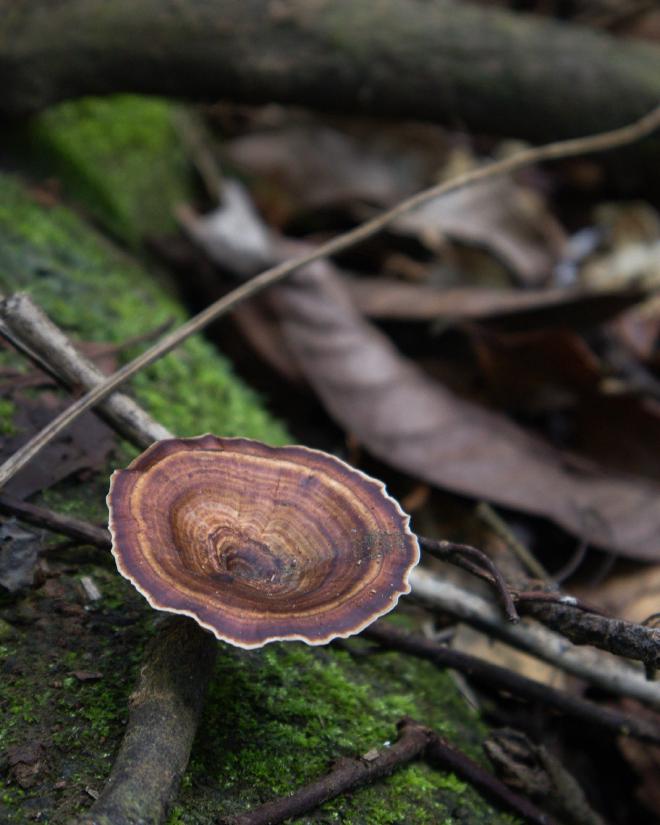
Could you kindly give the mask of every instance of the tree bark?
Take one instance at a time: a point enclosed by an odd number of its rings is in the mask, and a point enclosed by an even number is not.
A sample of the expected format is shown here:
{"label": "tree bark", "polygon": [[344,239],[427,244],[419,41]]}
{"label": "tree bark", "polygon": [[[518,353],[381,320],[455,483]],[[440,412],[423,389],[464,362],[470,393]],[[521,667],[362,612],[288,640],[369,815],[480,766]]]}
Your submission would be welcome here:
{"label": "tree bark", "polygon": [[613,128],[640,116],[660,100],[660,49],[622,40],[573,25],[441,0],[185,0],[164,3],[159,0],[63,0],[46,8],[41,0],[0,0],[0,115],[22,116],[64,99],[83,95],[130,91],[212,101],[223,99],[248,103],[282,102],[327,110],[440,121],[472,130],[544,140]]}
{"label": "tree bark", "polygon": [[217,643],[214,637],[189,620],[177,618],[166,621],[147,652],[135,691],[131,695],[128,727],[105,789],[90,811],[78,820],[79,825],[140,825],[163,822],[187,765],[217,651]]}

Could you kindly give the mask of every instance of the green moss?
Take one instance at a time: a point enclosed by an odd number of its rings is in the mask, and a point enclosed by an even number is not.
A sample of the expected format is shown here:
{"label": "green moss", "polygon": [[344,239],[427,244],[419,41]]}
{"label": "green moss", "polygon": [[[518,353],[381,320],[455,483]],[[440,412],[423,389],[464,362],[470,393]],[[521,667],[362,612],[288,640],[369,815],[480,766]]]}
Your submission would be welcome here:
{"label": "green moss", "polygon": [[11,400],[4,398],[0,398],[0,435],[7,436],[12,436],[16,434],[17,430],[14,422],[15,406]]}
{"label": "green moss", "polygon": [[180,108],[166,101],[129,95],[119,95],[108,98],[90,98],[61,104],[48,110],[34,119],[28,128],[28,143],[39,160],[40,166],[57,175],[66,194],[72,197],[117,237],[135,246],[146,234],[167,231],[174,226],[172,210],[177,203],[190,199],[189,169],[176,128],[176,119],[185,116]]}
{"label": "green moss", "polygon": [[[396,721],[405,713],[432,725],[476,758],[484,728],[445,675],[427,663],[393,653],[354,657],[337,645],[314,649],[296,643],[271,645],[261,651],[245,652],[222,645],[199,734],[170,825],[207,825],[224,813],[239,811],[297,787],[325,772],[337,756],[356,756],[396,738]],[[23,792],[5,776],[0,781],[0,819],[12,823],[24,822],[27,808],[53,825],[60,825],[91,802],[85,789],[101,790],[125,725],[128,697],[154,614],[124,579],[97,565],[90,569],[104,596],[91,611],[75,610],[75,582],[68,596],[47,595],[45,587],[29,598],[36,630],[4,642],[5,660],[16,661],[0,684],[0,750],[14,743],[38,739],[47,743],[47,761],[35,787]],[[76,338],[122,342],[171,318],[182,319],[181,308],[145,271],[114,250],[66,209],[38,206],[15,180],[0,176],[0,290],[28,289],[44,309]],[[286,433],[233,374],[230,365],[199,336],[139,376],[132,386],[138,398],[159,420],[183,435],[207,431],[250,436],[277,444],[287,440]],[[299,823],[342,823],[346,825],[443,822],[506,822],[473,792],[425,765],[414,763],[382,782],[333,801]],[[108,471],[83,481],[72,477],[48,491],[44,498],[54,508],[100,522],[105,516],[104,500]],[[104,675],[99,681],[81,682],[74,672],[97,669]],[[124,463],[132,451],[121,443],[114,461]]]}
{"label": "green moss", "polygon": [[[95,568],[84,571],[93,576],[103,595],[83,619],[63,616],[57,608],[63,604],[75,605],[75,601],[51,596],[43,589],[28,595],[27,601],[34,617],[38,619],[38,633],[33,625],[0,647],[0,658],[5,674],[0,685],[0,755],[8,746],[38,742],[44,747],[44,760],[34,787],[22,790],[5,774],[0,781],[0,821],[10,823],[23,823],[28,807],[48,811],[47,822],[64,823],[76,811],[90,805],[85,788],[100,790],[111,766],[121,732],[126,722],[129,696],[150,624],[140,599],[125,581],[111,572]],[[75,675],[82,671],[97,671],[102,675],[98,681],[83,681]],[[65,577],[63,581],[71,595],[75,593],[73,582]],[[59,786],[57,800],[48,798],[55,784]],[[118,596],[122,606],[115,608]]]}
{"label": "green moss", "polygon": [[[47,743],[47,765],[34,788],[22,792],[6,774],[0,779],[0,821],[24,822],[26,806],[43,804],[49,823],[60,823],[91,803],[85,788],[100,790],[110,768],[126,719],[129,693],[154,614],[134,590],[115,573],[96,566],[90,571],[103,592],[103,600],[92,612],[105,617],[105,623],[90,626],[56,609],[63,601],[44,599],[43,620],[37,632],[6,640],[0,658],[19,663],[0,683],[0,755],[7,746],[36,739]],[[165,288],[65,208],[44,208],[14,179],[0,175],[0,291],[28,290],[49,315],[76,339],[122,342],[170,320],[180,321],[185,314]],[[277,444],[288,440],[284,428],[267,414],[256,395],[240,382],[225,359],[206,341],[197,337],[138,377],[133,388],[138,400],[160,420],[182,435],[208,431],[249,436]],[[71,478],[42,493],[41,501],[56,510],[102,523],[107,517],[105,502],[109,474],[114,466],[125,464],[136,450],[121,442],[105,471],[85,480]],[[99,682],[80,682],[71,672],[98,669],[105,675]],[[24,367],[24,362],[10,353],[2,364],[14,368]],[[0,414],[10,417],[12,402],[6,402]],[[39,619],[41,599],[35,595],[36,613],[31,620]],[[54,797],[52,787],[57,783],[65,783]],[[120,355],[124,360],[135,354],[135,348]]]}
{"label": "green moss", "polygon": [[1,643],[14,637],[15,636],[15,632],[12,626],[7,622],[3,619],[0,619],[0,659],[6,654]]}
{"label": "green moss", "polygon": [[451,773],[449,773],[444,775],[439,786],[458,795],[462,794],[467,788],[467,784]]}
{"label": "green moss", "polygon": [[[169,321],[181,321],[184,317],[179,305],[136,264],[110,246],[71,212],[61,207],[45,210],[31,199],[15,180],[0,176],[0,291],[9,292],[21,289],[30,292],[47,313],[75,339],[123,342]],[[157,419],[181,435],[192,435],[209,431],[229,435],[239,434],[273,443],[284,443],[287,439],[284,428],[266,414],[255,395],[237,379],[228,363],[202,337],[197,337],[137,376],[133,384],[137,398]],[[137,351],[129,350],[123,355],[127,359]]]}
{"label": "green moss", "polygon": [[[314,649],[295,643],[271,645],[259,652],[242,653],[223,644],[191,764],[170,825],[201,825],[211,818],[245,810],[278,795],[285,794],[326,773],[333,761],[342,756],[357,756],[396,739],[396,721],[406,714],[424,720],[475,757],[479,757],[479,742],[483,734],[481,724],[453,687],[450,678],[430,664],[392,654],[355,658],[337,645]],[[312,816],[300,818],[296,823],[339,822],[349,825],[393,825],[397,823],[436,823],[467,802],[485,821],[500,822],[497,814],[459,781],[422,763],[413,763],[386,780],[331,801]]]}

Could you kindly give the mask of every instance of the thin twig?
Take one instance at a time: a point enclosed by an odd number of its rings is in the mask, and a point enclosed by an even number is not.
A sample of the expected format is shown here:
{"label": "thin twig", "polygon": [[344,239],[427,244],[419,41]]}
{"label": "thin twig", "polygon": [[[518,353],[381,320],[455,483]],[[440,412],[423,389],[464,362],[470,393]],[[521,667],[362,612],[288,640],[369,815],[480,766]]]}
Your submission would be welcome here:
{"label": "thin twig", "polygon": [[609,731],[618,736],[629,736],[655,744],[660,744],[660,726],[642,717],[636,717],[603,707],[577,696],[555,689],[503,667],[423,637],[402,632],[388,623],[381,621],[363,631],[360,635],[379,644],[383,647],[429,660],[439,667],[456,670],[485,688],[504,692],[525,700],[539,703],[594,727]]}
{"label": "thin twig", "polygon": [[558,602],[542,602],[529,600],[517,602],[520,610],[561,634],[577,645],[593,645],[621,657],[636,659],[650,672],[660,666],[660,629],[643,625],[582,610],[574,605]]}
{"label": "thin twig", "polygon": [[544,807],[559,817],[560,821],[574,825],[606,825],[603,819],[592,808],[582,788],[569,768],[564,765],[561,759],[542,745],[533,743],[520,729],[500,728],[491,732],[483,744],[483,749],[496,770],[507,784],[536,799],[537,805],[543,802]]}
{"label": "thin twig", "polygon": [[543,812],[527,799],[514,792],[492,774],[482,768],[465,754],[450,745],[444,738],[434,733],[430,738],[424,755],[430,763],[451,771],[468,783],[497,806],[511,811],[531,825],[551,825],[554,821],[549,815]]}
{"label": "thin twig", "polygon": [[476,509],[477,516],[504,542],[533,577],[543,582],[551,582],[551,576],[523,543],[518,540],[503,520],[487,502],[481,502]]}
{"label": "thin twig", "polygon": [[[550,591],[529,591],[512,589],[512,594],[518,610],[538,620],[553,631],[560,633],[577,645],[592,645],[615,655],[639,661],[644,665],[648,679],[654,678],[655,671],[660,665],[660,630],[604,615],[598,610],[562,592],[553,581]],[[510,532],[506,525],[488,505],[480,505],[478,512],[496,534],[505,539]],[[520,562],[528,567],[526,560],[533,557],[521,543],[514,539],[517,548],[511,547],[511,542],[506,541]]]}
{"label": "thin twig", "polygon": [[[69,339],[26,294],[19,293],[0,302],[0,333],[8,337],[16,347],[41,368],[45,370],[64,386],[74,391],[91,389],[102,384],[106,377],[93,362],[80,352]],[[124,437],[141,448],[145,448],[154,441],[173,436],[168,430],[150,416],[132,399],[125,395],[118,393],[100,405],[98,412],[104,420]]]}
{"label": "thin twig", "polygon": [[413,595],[428,607],[452,615],[483,632],[527,652],[611,693],[626,695],[660,708],[660,684],[646,681],[641,670],[626,661],[620,661],[610,654],[591,648],[578,648],[560,634],[535,623],[522,622],[514,626],[502,617],[499,610],[487,600],[433,574],[422,568],[415,568],[409,577]]}
{"label": "thin twig", "polygon": [[[0,335],[19,353],[24,356],[36,367],[50,378],[56,383],[61,383],[61,376],[54,370],[52,366],[41,358],[35,351],[30,348],[28,344],[19,337],[14,334],[1,318],[2,309],[4,305],[0,302]],[[30,300],[28,296],[25,296],[27,300]]]}
{"label": "thin twig", "polygon": [[599,615],[605,615],[601,610],[592,605],[587,603],[576,597],[565,594],[559,591],[530,590],[530,591],[517,590],[512,587],[511,592],[515,603],[519,604],[537,602],[535,603],[556,604],[565,606],[569,606],[583,612]]}
{"label": "thin twig", "polygon": [[79,399],[21,448],[0,467],[0,489],[54,437],[73,422],[80,414],[94,406],[128,379],[172,350],[193,334],[227,313],[244,300],[281,280],[296,270],[321,258],[337,254],[372,236],[400,216],[436,198],[492,177],[510,173],[534,163],[607,150],[628,144],[652,133],[660,126],[660,105],[644,117],[622,128],[600,134],[553,143],[540,147],[528,148],[506,158],[492,162],[422,191],[402,201],[394,207],[298,257],[271,267],[218,300],[162,339]]}
{"label": "thin twig", "polygon": [[429,730],[418,723],[404,722],[401,726],[398,740],[390,747],[356,758],[339,759],[330,772],[287,796],[272,800],[247,813],[220,818],[221,825],[274,825],[292,817],[297,817],[316,808],[325,802],[345,792],[390,774],[397,768],[420,756],[429,742]]}
{"label": "thin twig", "polygon": [[221,825],[276,825],[287,819],[305,814],[341,794],[387,775],[416,758],[427,757],[430,761],[456,773],[499,806],[511,811],[533,825],[551,825],[552,820],[527,800],[515,793],[461,752],[451,746],[434,731],[414,720],[405,718],[398,723],[399,738],[391,747],[368,753],[364,757],[340,759],[328,773],[290,795],[272,800],[245,814],[220,818]]}
{"label": "thin twig", "polygon": [[[511,593],[501,573],[495,564],[483,551],[468,545],[418,536],[420,546],[431,555],[449,563],[457,565],[486,580],[493,585],[503,604],[504,610],[508,620],[513,623],[519,622],[519,617]],[[487,571],[484,576],[484,567]]]}
{"label": "thin twig", "polygon": [[111,546],[111,539],[109,531],[79,519],[57,513],[47,508],[34,505],[5,495],[0,495],[0,513],[12,515],[30,524],[45,528],[59,534],[67,536],[77,541],[92,545],[104,550],[109,550]]}

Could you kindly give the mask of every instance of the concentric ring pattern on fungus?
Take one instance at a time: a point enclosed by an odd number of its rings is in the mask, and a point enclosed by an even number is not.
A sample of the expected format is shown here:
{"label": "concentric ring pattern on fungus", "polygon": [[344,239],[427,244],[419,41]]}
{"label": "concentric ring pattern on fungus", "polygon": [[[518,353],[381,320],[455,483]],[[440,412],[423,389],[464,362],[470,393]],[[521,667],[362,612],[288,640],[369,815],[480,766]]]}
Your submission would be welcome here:
{"label": "concentric ring pattern on fungus", "polygon": [[409,528],[409,518],[386,492],[384,485],[328,454],[298,446],[274,448],[255,441],[205,435],[197,438],[165,440],[155,443],[125,469],[114,471],[108,497],[113,550],[119,571],[158,609],[190,616],[218,638],[244,648],[255,648],[275,640],[301,640],[311,644],[324,644],[334,638],[354,635],[395,606],[401,594],[409,593],[408,575],[419,559],[418,543]]}

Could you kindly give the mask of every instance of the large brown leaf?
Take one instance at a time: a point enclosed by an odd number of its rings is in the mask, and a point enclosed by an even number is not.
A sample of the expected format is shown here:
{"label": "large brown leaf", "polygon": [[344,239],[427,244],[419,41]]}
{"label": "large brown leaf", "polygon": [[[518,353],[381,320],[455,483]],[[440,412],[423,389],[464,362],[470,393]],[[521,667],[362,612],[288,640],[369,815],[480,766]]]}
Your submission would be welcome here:
{"label": "large brown leaf", "polygon": [[[432,380],[398,352],[389,339],[367,322],[355,308],[339,276],[331,265],[321,260],[267,293],[279,317],[287,345],[294,354],[303,373],[332,416],[380,459],[419,478],[460,493],[547,517],[592,543],[638,558],[655,559],[660,558],[660,485],[652,480],[606,472],[588,461],[575,461],[498,413],[461,398]],[[192,236],[216,257],[222,248],[222,208],[212,217],[187,224]],[[301,251],[298,245],[272,241],[274,259]]]}

